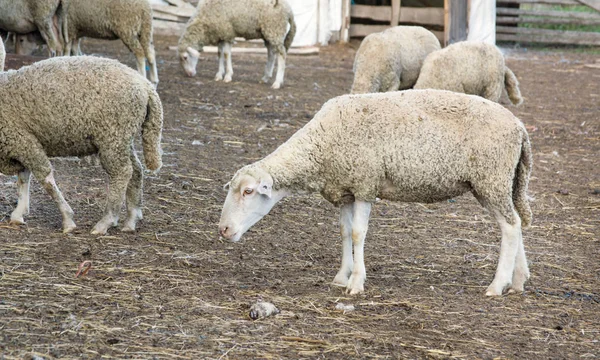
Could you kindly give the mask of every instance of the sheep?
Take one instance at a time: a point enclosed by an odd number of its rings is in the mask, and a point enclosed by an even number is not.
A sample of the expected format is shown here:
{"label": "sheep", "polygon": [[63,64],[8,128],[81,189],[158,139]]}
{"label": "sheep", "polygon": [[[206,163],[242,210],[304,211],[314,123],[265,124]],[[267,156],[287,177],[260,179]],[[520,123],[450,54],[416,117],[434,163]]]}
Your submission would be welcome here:
{"label": "sheep", "polygon": [[520,120],[502,106],[479,97],[439,90],[408,90],[397,92],[340,96],[327,102],[311,121],[268,156],[237,171],[230,182],[225,186],[229,188],[223,207],[219,227],[220,235],[235,242],[254,224],[267,214],[278,201],[289,194],[306,191],[319,192],[326,200],[341,208],[340,222],[343,246],[341,267],[332,284],[345,287],[349,294],[363,293],[366,275],[363,257],[363,250],[371,205],[378,198],[395,201],[428,203],[444,201],[470,191],[484,207],[490,211],[500,225],[502,236],[499,261],[494,281],[488,286],[486,295],[501,295],[505,289],[521,292],[529,274],[522,238],[521,225],[528,226],[532,217],[526,193],[532,165],[532,157],[528,134]]}
{"label": "sheep", "polygon": [[[206,0],[198,4],[196,12],[189,21],[184,32],[180,38],[178,46],[178,53],[182,67],[188,76],[195,76],[197,62],[204,45],[217,45],[219,50],[219,69],[215,77],[215,81],[231,82],[233,73],[231,58],[231,47],[235,37],[243,37],[247,39],[263,39],[268,51],[268,57],[262,81],[267,83],[272,76],[275,56],[277,52],[277,73],[275,81],[272,85],[272,89],[278,89],[283,85],[286,55],[296,32],[296,27],[292,11],[286,0]],[[289,32],[287,28],[289,23]]]}
{"label": "sheep", "polygon": [[[0,29],[9,32],[13,32],[19,34],[27,34],[35,31],[39,31],[44,40],[48,45],[51,56],[62,53],[63,48],[61,42],[63,28],[58,28],[58,19],[64,17],[64,12],[67,6],[67,0],[12,0],[0,2]],[[66,26],[66,21],[62,23]]]}
{"label": "sheep", "polygon": [[432,52],[440,49],[440,43],[434,34],[422,27],[416,26],[397,26],[378,33],[371,34],[364,38],[355,56],[354,69],[354,79],[351,92],[353,94],[402,90],[412,88],[417,80],[421,67],[426,56]]}
{"label": "sheep", "polygon": [[24,224],[23,216],[29,213],[29,191],[30,173],[34,175],[58,205],[63,219],[63,232],[68,233],[75,229],[72,210],[65,200],[54,180],[54,170],[48,157],[87,156],[97,154],[109,177],[109,187],[104,215],[92,230],[92,234],[105,234],[109,227],[117,225],[120,210],[125,196],[127,201],[127,218],[122,231],[134,231],[137,221],[142,219],[141,205],[142,197],[143,170],[134,150],[133,143],[134,136],[141,130],[145,164],[148,169],[156,171],[161,167],[161,138],[163,115],[161,102],[152,84],[132,69],[114,60],[86,56],[51,58],[17,70],[0,73],[0,161],[0,173],[7,175],[18,175],[18,203],[10,218],[11,223]]}
{"label": "sheep", "polygon": [[146,77],[146,58],[151,69],[150,74],[150,80],[156,86],[158,82],[157,68],[153,43],[152,10],[148,0],[69,0],[69,5],[67,11],[67,22],[65,55],[81,55],[79,40],[83,37],[112,40],[120,39],[135,56],[137,60],[137,69],[142,76]]}
{"label": "sheep", "polygon": [[6,54],[4,47],[4,44],[0,37],[0,72],[4,71],[4,65]]}
{"label": "sheep", "polygon": [[504,56],[496,46],[485,42],[466,41],[453,44],[441,50],[429,54],[425,60],[418,79],[415,85],[414,89],[439,89],[478,95],[498,103],[505,87],[511,102],[517,106],[521,104],[523,100],[520,93],[518,81],[513,73],[505,64]]}

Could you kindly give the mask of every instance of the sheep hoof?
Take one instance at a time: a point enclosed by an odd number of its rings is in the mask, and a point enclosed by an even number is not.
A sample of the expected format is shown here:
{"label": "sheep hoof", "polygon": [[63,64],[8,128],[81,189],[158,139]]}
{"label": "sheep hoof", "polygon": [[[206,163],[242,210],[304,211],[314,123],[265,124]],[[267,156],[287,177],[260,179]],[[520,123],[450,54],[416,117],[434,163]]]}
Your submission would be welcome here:
{"label": "sheep hoof", "polygon": [[102,221],[96,224],[91,232],[92,235],[105,235],[107,232],[108,228]]}
{"label": "sheep hoof", "polygon": [[280,89],[281,85],[280,83],[276,82],[270,87],[273,89]]}
{"label": "sheep hoof", "polygon": [[356,288],[351,288],[346,290],[346,293],[350,295],[356,295],[364,292],[364,288],[362,287],[354,287]]}
{"label": "sheep hoof", "polygon": [[266,76],[265,76],[261,79],[262,83],[269,83],[270,81],[270,77]]}
{"label": "sheep hoof", "polygon": [[120,230],[123,232],[135,232],[135,226],[127,225],[125,226]]}
{"label": "sheep hoof", "polygon": [[18,217],[12,218],[11,216],[10,224],[13,225],[24,225],[26,224],[23,217]]}
{"label": "sheep hoof", "polygon": [[71,220],[66,222],[63,225],[63,233],[66,234],[71,232],[76,228],[76,224]]}
{"label": "sheep hoof", "polygon": [[506,286],[498,286],[493,283],[487,288],[486,294],[484,295],[489,296],[501,296],[503,295],[503,291],[505,287]]}
{"label": "sheep hoof", "polygon": [[225,77],[223,79],[224,82],[227,83],[231,82],[232,80],[232,76],[230,75],[225,75]]}
{"label": "sheep hoof", "polygon": [[223,74],[217,73],[214,80],[216,81],[220,81],[223,80]]}
{"label": "sheep hoof", "polygon": [[347,287],[349,278],[344,274],[340,274],[338,273],[335,277],[332,282],[332,285],[342,287]]}

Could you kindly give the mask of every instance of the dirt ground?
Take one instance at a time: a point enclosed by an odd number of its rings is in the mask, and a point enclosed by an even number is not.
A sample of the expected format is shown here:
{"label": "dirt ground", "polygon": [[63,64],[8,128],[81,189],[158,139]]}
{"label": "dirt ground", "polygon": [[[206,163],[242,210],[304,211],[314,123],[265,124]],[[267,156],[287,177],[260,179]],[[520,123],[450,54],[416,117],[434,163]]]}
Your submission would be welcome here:
{"label": "dirt ground", "polygon": [[[520,108],[509,107],[529,128],[536,163],[530,188],[535,223],[523,233],[532,276],[524,293],[487,299],[483,292],[493,277],[498,257],[500,230],[471,194],[438,204],[407,204],[382,201],[374,205],[366,245],[367,280],[364,295],[350,297],[330,284],[341,262],[338,210],[316,194],[286,198],[236,244],[218,239],[217,226],[225,193],[221,188],[239,167],[266,156],[312,118],[325,101],[350,90],[354,49],[348,46],[325,47],[318,56],[289,56],[285,87],[278,91],[260,83],[266,55],[234,55],[234,82],[227,84],[212,81],[218,65],[214,55],[202,56],[196,78],[185,77],[174,52],[168,49],[177,39],[159,38],[157,42],[160,83],[158,88],[165,111],[163,168],[158,176],[146,176],[144,218],[136,234],[122,234],[117,228],[101,238],[88,233],[102,214],[107,178],[101,168],[71,159],[55,159],[57,182],[74,211],[78,229],[72,234],[62,235],[60,211],[36,181],[33,186],[31,213],[26,226],[14,227],[7,222],[16,202],[15,178],[0,176],[0,359],[36,358],[284,359],[309,358],[480,358],[551,359],[600,357],[600,68],[599,56],[579,51],[545,52],[509,48],[507,64],[518,76],[525,102]],[[134,67],[134,59],[120,42],[86,41],[83,51],[116,58]],[[274,303],[283,311],[277,316],[251,321],[248,308],[259,299]],[[85,277],[75,278],[77,267],[83,260],[92,260],[92,269]],[[39,59],[9,56],[8,69]],[[334,309],[338,302],[354,305],[356,310],[345,313]]]}

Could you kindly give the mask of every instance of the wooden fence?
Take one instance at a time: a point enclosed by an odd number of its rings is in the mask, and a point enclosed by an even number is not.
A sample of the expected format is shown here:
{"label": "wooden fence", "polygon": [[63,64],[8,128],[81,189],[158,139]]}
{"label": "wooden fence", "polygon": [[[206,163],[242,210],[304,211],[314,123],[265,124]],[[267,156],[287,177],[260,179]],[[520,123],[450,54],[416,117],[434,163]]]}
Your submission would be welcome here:
{"label": "wooden fence", "polygon": [[[497,14],[496,23],[497,41],[509,41],[535,43],[562,44],[587,45],[600,45],[600,32],[588,31],[559,30],[549,29],[544,25],[566,25],[571,27],[592,26],[600,26],[600,0],[500,0],[497,5]],[[596,11],[590,12],[570,11],[568,6],[573,5],[586,6]],[[544,5],[569,5],[559,10],[544,8]],[[508,4],[515,6],[510,8],[501,4]]]}

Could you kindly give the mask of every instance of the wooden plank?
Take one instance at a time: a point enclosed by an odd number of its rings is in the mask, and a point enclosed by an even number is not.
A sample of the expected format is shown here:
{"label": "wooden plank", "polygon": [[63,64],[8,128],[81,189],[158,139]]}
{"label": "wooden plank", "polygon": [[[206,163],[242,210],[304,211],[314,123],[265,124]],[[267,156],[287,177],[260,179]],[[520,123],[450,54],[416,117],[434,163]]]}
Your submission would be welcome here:
{"label": "wooden plank", "polygon": [[498,0],[497,3],[502,3],[525,4],[539,4],[560,5],[579,5],[578,1],[576,0]]}
{"label": "wooden plank", "polygon": [[600,19],[600,14],[568,11],[559,11],[537,10],[528,10],[505,8],[497,8],[496,11],[497,15],[523,15],[536,16],[557,17],[561,18],[582,19]]}
{"label": "wooden plank", "polygon": [[389,25],[373,25],[355,24],[351,24],[349,29],[349,33],[350,37],[364,37],[372,33],[384,31],[390,27]]}
{"label": "wooden plank", "polygon": [[587,45],[600,45],[600,33],[590,32],[564,31],[530,28],[514,27],[496,26],[498,40],[518,41],[529,42],[538,42],[564,44]]}
{"label": "wooden plank", "polygon": [[180,36],[184,32],[186,24],[184,23],[160,20],[153,20],[153,33],[166,36]]}
{"label": "wooden plank", "polygon": [[349,42],[350,38],[349,30],[351,18],[350,14],[351,4],[351,0],[342,0],[342,21],[340,33],[340,38],[342,42]]}
{"label": "wooden plank", "polygon": [[467,36],[467,12],[468,0],[445,0],[445,20],[444,24],[445,32],[445,37],[444,42],[445,46],[449,45],[453,43],[466,40]]}
{"label": "wooden plank", "polygon": [[177,16],[190,18],[194,13],[196,9],[192,8],[192,9],[185,7],[168,6],[162,5],[158,5],[152,4],[152,8],[154,12],[160,12]]}
{"label": "wooden plank", "polygon": [[366,18],[371,19],[376,21],[380,21],[391,22],[391,6],[380,6],[358,5],[351,5],[351,17],[358,18]]}
{"label": "wooden plank", "polygon": [[594,9],[599,12],[600,12],[600,0],[576,0],[580,3],[588,6]]}
{"label": "wooden plank", "polygon": [[400,23],[409,23],[425,25],[435,25],[444,26],[444,8],[426,7],[417,8],[411,7],[402,7],[400,13]]}
{"label": "wooden plank", "polygon": [[391,23],[390,21],[391,26],[398,26],[399,22],[400,14],[401,0],[392,0],[391,13]]}
{"label": "wooden plank", "polygon": [[497,24],[520,24],[524,23],[537,24],[555,24],[578,25],[600,25],[600,19],[583,20],[579,19],[557,18],[547,18],[526,16],[512,17],[505,17],[499,16],[495,19]]}
{"label": "wooden plank", "polygon": [[180,7],[183,8],[189,8],[194,9],[194,6],[182,0],[164,0],[168,3],[174,6]]}

